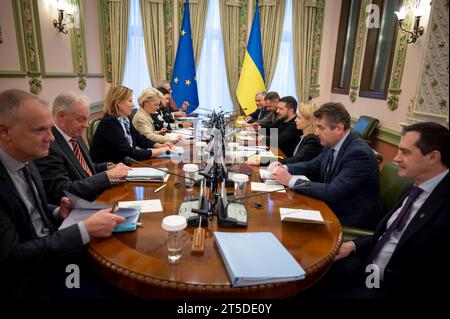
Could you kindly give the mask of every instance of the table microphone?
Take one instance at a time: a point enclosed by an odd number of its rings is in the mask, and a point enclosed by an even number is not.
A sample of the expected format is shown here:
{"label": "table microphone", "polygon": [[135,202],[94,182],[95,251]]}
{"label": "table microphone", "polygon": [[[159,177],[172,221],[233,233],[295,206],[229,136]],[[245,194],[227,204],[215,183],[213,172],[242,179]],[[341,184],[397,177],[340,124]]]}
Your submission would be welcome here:
{"label": "table microphone", "polygon": [[132,164],[132,163],[140,165],[140,166],[152,168],[156,170],[162,171],[170,174],[176,176],[180,177],[193,181],[198,184],[200,182],[195,179],[179,174],[173,172],[168,170],[164,169],[157,168],[139,161],[136,161],[136,160],[128,156],[124,158],[124,162],[127,164]]}

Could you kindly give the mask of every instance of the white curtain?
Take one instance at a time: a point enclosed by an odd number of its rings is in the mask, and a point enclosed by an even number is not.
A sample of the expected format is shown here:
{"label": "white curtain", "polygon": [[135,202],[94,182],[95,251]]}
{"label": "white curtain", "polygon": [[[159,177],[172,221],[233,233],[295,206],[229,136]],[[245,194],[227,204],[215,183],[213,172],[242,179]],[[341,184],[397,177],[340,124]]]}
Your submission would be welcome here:
{"label": "white curtain", "polygon": [[[219,7],[219,0],[210,0],[208,4],[208,9],[204,40],[197,72],[197,79],[200,107],[211,110],[220,110],[220,106],[223,111],[233,111],[233,105],[229,94],[228,85],[226,74],[224,54],[221,27]],[[197,109],[195,113],[207,113],[207,111]]]}
{"label": "white curtain", "polygon": [[144,37],[141,18],[140,5],[139,0],[130,0],[130,12],[129,21],[128,42],[123,83],[121,84],[133,90],[133,96],[134,106],[138,108],[137,99],[144,88],[151,86],[151,82],[148,71],[144,41]]}
{"label": "white curtain", "polygon": [[285,13],[280,50],[275,74],[269,91],[275,91],[279,93],[280,97],[288,96],[292,96],[297,99],[295,86],[294,63],[293,37],[292,24],[292,0],[286,0]]}

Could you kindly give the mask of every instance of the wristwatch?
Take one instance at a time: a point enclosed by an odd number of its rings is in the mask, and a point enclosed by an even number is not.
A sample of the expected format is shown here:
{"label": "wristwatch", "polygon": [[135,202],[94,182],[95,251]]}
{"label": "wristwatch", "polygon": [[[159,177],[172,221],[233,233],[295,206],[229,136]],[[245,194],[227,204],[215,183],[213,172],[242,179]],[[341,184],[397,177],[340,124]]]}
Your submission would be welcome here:
{"label": "wristwatch", "polygon": [[107,165],[107,170],[111,169],[115,167],[115,164],[112,162],[108,162]]}

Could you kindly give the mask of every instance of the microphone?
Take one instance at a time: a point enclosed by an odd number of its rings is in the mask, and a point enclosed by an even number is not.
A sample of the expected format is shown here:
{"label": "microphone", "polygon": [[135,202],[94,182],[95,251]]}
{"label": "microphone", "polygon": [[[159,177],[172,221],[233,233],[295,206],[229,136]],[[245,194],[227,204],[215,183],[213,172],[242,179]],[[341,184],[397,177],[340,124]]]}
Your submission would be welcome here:
{"label": "microphone", "polygon": [[124,162],[127,164],[132,164],[132,163],[140,165],[140,166],[152,168],[156,170],[162,171],[170,174],[176,176],[180,177],[193,181],[198,184],[200,182],[195,179],[182,175],[163,169],[157,168],[139,161],[136,161],[136,160],[128,156],[124,158]]}

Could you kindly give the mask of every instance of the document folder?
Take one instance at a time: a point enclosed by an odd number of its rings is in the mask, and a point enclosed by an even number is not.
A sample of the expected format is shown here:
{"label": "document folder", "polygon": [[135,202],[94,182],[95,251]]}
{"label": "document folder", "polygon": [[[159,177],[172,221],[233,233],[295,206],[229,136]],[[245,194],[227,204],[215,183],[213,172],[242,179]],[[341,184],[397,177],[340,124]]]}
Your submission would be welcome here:
{"label": "document folder", "polygon": [[[73,208],[69,215],[63,222],[58,229],[63,229],[86,219],[99,210],[107,208],[112,208],[112,205],[105,205],[93,203],[85,200],[70,193],[65,190],[65,196],[69,197]],[[119,212],[115,213],[125,218],[124,222],[116,225],[113,232],[120,232],[131,231],[136,230],[137,225],[140,215],[140,207],[131,207],[127,208],[119,208]]]}
{"label": "document folder", "polygon": [[216,242],[230,278],[233,287],[238,287],[299,280],[304,279],[305,272],[295,259],[272,233],[268,232],[256,232],[238,233],[214,232]]}

